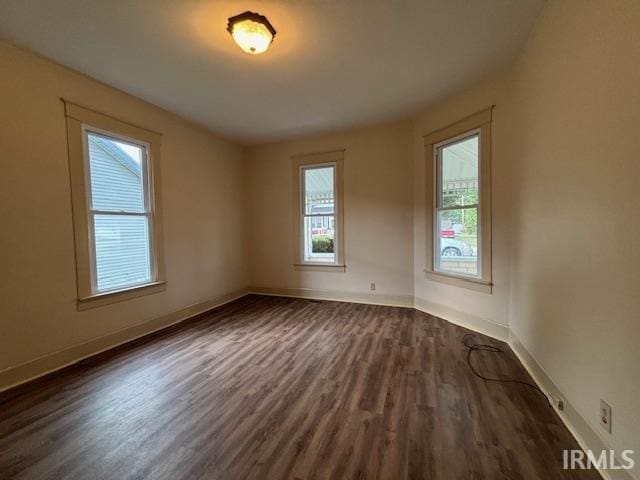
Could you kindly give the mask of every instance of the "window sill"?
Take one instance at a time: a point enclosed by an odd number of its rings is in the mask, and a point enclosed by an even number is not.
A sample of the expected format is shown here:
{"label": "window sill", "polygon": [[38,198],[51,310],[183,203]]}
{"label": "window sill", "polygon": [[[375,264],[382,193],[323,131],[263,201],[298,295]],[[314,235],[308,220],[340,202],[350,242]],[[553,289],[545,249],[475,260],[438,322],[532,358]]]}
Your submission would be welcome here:
{"label": "window sill", "polygon": [[346,271],[346,265],[333,264],[311,263],[305,263],[303,264],[294,264],[294,270],[299,271],[309,271],[332,272],[337,273]]}
{"label": "window sill", "polygon": [[159,281],[124,289],[98,294],[78,299],[77,304],[78,311],[82,311],[135,298],[160,292],[166,290],[166,281]]}
{"label": "window sill", "polygon": [[484,293],[491,294],[493,285],[492,283],[480,279],[476,279],[442,273],[425,269],[424,271],[427,279],[433,281],[459,287],[465,288]]}

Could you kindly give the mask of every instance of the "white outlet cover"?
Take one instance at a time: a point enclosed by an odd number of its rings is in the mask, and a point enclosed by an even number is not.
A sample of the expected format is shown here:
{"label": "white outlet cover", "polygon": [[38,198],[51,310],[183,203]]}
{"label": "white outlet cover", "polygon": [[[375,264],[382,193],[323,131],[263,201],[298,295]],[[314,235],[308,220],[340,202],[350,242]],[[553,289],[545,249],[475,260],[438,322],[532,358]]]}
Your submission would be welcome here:
{"label": "white outlet cover", "polygon": [[604,401],[605,400],[600,400],[599,422],[602,427],[610,434],[612,430],[612,411],[611,406]]}

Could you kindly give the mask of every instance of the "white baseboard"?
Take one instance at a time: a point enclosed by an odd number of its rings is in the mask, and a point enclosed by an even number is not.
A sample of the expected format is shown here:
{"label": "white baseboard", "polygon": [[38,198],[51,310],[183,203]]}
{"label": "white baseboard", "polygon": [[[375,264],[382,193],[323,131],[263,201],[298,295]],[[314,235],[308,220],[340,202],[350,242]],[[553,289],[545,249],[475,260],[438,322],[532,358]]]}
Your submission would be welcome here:
{"label": "white baseboard", "polygon": [[396,294],[380,294],[365,292],[345,292],[334,290],[325,290],[306,288],[268,287],[260,286],[253,286],[249,288],[250,293],[273,296],[283,296],[287,297],[370,304],[414,308],[428,314],[436,316],[457,325],[462,326],[486,335],[507,342],[509,330],[507,326],[460,311],[410,295]]}
{"label": "white baseboard", "polygon": [[[604,450],[612,450],[586,419],[569,401],[567,397],[541,365],[519,340],[510,330],[508,342],[511,348],[537,385],[552,399],[562,398],[564,403],[564,411],[559,411],[554,401],[554,408],[565,425],[583,450],[591,450],[598,453]],[[605,480],[635,480],[635,476],[628,470],[600,470],[599,472]]]}
{"label": "white baseboard", "polygon": [[429,314],[446,320],[452,323],[469,329],[499,340],[507,342],[509,336],[509,330],[508,326],[497,323],[490,320],[459,311],[444,305],[428,301],[419,297],[415,297],[414,302],[414,308]]}
{"label": "white baseboard", "polygon": [[413,295],[395,294],[383,294],[363,292],[348,292],[301,288],[278,288],[253,286],[216,299],[192,305],[180,310],[146,322],[41,356],[23,363],[9,367],[0,371],[0,392],[32,380],[128,342],[175,324],[251,293],[264,295],[326,300],[412,308],[437,316],[454,323],[502,340],[506,340],[505,327],[443,306],[427,302],[421,299],[414,299]]}
{"label": "white baseboard", "polygon": [[380,294],[364,292],[345,292],[334,290],[326,290],[303,288],[286,288],[253,286],[249,288],[250,293],[272,296],[280,296],[298,298],[325,300],[344,302],[403,307],[413,308],[413,295],[391,294]]}
{"label": "white baseboard", "polygon": [[215,299],[195,304],[149,321],[130,327],[54,352],[44,355],[20,364],[9,367],[0,371],[0,392],[30,381],[83,360],[97,354],[178,323],[247,295],[248,289],[243,289]]}
{"label": "white baseboard", "polygon": [[[558,411],[559,416],[570,432],[576,439],[582,449],[597,452],[611,449],[568,400],[557,385],[514,335],[507,326],[420,298],[409,295],[392,295],[346,292],[299,288],[249,287],[250,293],[265,295],[325,300],[405,307],[411,307],[455,324],[508,343],[522,364],[540,388],[549,396],[553,398],[562,397],[564,401],[564,411]],[[637,480],[629,470],[605,470],[599,472],[605,480]]]}
{"label": "white baseboard", "polygon": [[381,294],[365,292],[346,292],[334,290],[326,290],[306,288],[296,288],[253,286],[249,288],[250,293],[263,295],[335,301],[379,305],[414,308],[428,314],[436,316],[457,325],[462,326],[502,341],[507,341],[509,337],[509,330],[507,326],[465,313],[440,304],[434,303],[412,295],[396,294]]}
{"label": "white baseboard", "polygon": [[[452,323],[509,343],[513,351],[539,387],[549,396],[553,398],[563,397],[565,410],[557,412],[582,449],[597,452],[611,449],[580,412],[569,402],[567,397],[532,355],[506,326],[410,295],[402,295],[348,292],[300,288],[275,288],[254,286],[208,301],[192,305],[180,310],[141,324],[130,327],[8,368],[0,371],[0,392],[37,378],[123,344],[178,323],[252,293],[263,295],[326,300],[413,308],[444,319]],[[605,480],[638,480],[628,470],[607,470],[599,472]]]}

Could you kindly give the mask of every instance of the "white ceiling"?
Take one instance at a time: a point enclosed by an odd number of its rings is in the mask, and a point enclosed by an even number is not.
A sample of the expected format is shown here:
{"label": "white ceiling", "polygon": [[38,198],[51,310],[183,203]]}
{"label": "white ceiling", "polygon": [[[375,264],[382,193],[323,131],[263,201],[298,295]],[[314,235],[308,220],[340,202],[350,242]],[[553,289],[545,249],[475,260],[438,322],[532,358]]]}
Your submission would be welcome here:
{"label": "white ceiling", "polygon": [[[31,50],[176,113],[240,143],[251,144],[291,138],[295,136],[402,118],[514,60],[545,0],[249,0],[0,0],[0,37]],[[226,30],[227,18],[249,9],[267,16],[278,32],[270,49],[264,55],[250,56],[237,47]]]}

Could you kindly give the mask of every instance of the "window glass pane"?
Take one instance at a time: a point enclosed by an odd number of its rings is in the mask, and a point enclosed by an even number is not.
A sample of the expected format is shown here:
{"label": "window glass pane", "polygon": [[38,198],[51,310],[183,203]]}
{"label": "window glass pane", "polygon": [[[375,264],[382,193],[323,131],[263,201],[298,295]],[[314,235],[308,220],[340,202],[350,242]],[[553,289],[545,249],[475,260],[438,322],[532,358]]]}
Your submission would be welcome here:
{"label": "window glass pane", "polygon": [[440,148],[441,167],[442,173],[440,186],[442,190],[441,194],[442,201],[441,206],[446,207],[478,204],[478,148],[479,140],[478,134],[453,144],[449,145]]}
{"label": "window glass pane", "polygon": [[304,169],[304,184],[305,190],[304,194],[305,214],[334,214],[334,166],[328,166],[330,167],[312,168]]}
{"label": "window glass pane", "polygon": [[144,203],[142,161],[145,150],[141,147],[118,141],[108,137],[88,132],[88,140],[91,183],[91,200],[92,208],[96,210],[136,212],[144,212]]}
{"label": "window glass pane", "polygon": [[478,222],[477,207],[449,210],[438,212],[438,244],[439,254],[436,259],[437,270],[464,275],[478,276]]}
{"label": "window glass pane", "polygon": [[97,290],[101,291],[115,289],[138,284],[151,282],[151,275],[149,244],[148,221],[146,216],[118,215],[110,215],[96,214],[94,218],[96,269]]}
{"label": "window glass pane", "polygon": [[311,262],[320,262],[335,263],[334,226],[334,215],[327,215],[323,216],[304,217],[304,260]]}

